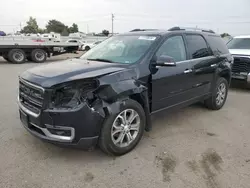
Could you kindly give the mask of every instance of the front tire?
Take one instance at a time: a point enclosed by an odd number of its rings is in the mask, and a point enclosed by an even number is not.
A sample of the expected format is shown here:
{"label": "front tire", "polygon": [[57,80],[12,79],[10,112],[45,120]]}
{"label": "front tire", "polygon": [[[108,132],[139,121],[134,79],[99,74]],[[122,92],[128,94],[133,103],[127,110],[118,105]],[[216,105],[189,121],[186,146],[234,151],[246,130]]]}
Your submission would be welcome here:
{"label": "front tire", "polygon": [[221,77],[217,80],[215,88],[213,90],[212,95],[209,99],[205,100],[205,104],[207,108],[214,110],[218,110],[222,108],[224,105],[226,101],[228,93],[229,86],[227,80],[225,78]]}
{"label": "front tire", "polygon": [[144,111],[141,105],[137,102],[130,99],[125,101],[120,108],[119,112],[109,115],[104,122],[99,141],[99,145],[102,150],[106,153],[110,155],[120,156],[125,154],[129,152],[134,149],[141,139],[145,128],[145,124],[146,120]]}

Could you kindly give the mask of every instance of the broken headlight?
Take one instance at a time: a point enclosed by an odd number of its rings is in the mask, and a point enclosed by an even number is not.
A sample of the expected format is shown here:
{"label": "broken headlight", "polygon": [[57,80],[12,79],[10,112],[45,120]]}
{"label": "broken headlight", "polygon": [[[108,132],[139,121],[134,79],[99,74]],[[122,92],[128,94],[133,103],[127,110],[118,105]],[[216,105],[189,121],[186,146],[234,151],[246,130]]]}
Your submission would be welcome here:
{"label": "broken headlight", "polygon": [[97,87],[97,85],[95,81],[90,81],[92,82],[88,82],[73,84],[69,84],[59,88],[55,89],[52,95],[50,105],[49,104],[50,109],[74,109],[80,106],[80,105],[88,100],[91,100],[91,97],[93,97],[93,93],[92,93]]}

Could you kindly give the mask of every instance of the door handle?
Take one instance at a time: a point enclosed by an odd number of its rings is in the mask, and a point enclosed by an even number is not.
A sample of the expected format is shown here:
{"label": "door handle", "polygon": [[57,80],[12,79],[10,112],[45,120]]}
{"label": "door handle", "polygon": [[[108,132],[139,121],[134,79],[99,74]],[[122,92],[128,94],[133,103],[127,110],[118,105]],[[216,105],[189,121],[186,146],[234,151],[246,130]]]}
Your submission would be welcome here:
{"label": "door handle", "polygon": [[209,66],[213,67],[216,67],[218,65],[216,64],[213,64]]}
{"label": "door handle", "polygon": [[184,71],[185,74],[193,72],[192,71],[192,69],[188,69]]}

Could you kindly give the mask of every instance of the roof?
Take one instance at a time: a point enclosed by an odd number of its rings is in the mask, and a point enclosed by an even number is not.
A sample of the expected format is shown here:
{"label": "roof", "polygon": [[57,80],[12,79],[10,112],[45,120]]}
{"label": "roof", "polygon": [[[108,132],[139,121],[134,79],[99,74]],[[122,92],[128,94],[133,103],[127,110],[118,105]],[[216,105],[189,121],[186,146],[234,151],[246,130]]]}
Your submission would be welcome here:
{"label": "roof", "polygon": [[217,36],[220,36],[216,34],[215,33],[213,30],[209,29],[205,29],[196,27],[197,28],[187,27],[183,27],[175,26],[177,27],[173,27],[167,30],[149,29],[135,29],[130,31],[130,32],[122,34],[120,35],[167,35],[169,33],[178,33],[195,34],[195,33],[197,34]]}
{"label": "roof", "polygon": [[240,36],[236,36],[233,38],[250,38],[250,35],[242,35]]}
{"label": "roof", "polygon": [[163,35],[170,32],[171,31],[163,30],[147,30],[143,31],[144,30],[140,31],[137,31],[127,32],[119,35]]}
{"label": "roof", "polygon": [[217,34],[208,32],[194,31],[176,30],[172,31],[166,30],[148,30],[144,31],[138,31],[128,32],[121,34],[118,35],[159,35],[161,36],[165,35],[169,33],[187,33],[194,34],[194,33],[206,35],[211,35],[218,36]]}

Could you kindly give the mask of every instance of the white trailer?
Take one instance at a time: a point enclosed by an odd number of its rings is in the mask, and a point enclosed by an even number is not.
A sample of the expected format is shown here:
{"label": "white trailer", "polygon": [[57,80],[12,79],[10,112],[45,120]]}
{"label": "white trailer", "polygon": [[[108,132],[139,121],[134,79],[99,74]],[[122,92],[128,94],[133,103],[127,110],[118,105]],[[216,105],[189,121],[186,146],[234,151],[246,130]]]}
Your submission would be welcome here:
{"label": "white trailer", "polygon": [[48,41],[59,42],[61,41],[61,35],[58,33],[50,32],[52,33],[45,33],[40,36],[42,40],[43,39]]}
{"label": "white trailer", "polygon": [[59,55],[66,53],[74,53],[79,50],[79,46],[78,44],[62,42],[46,42],[38,40],[37,41],[23,40],[18,41],[10,40],[4,40],[0,41],[0,56],[1,56],[7,61],[13,63],[19,64],[23,63],[27,60],[32,61],[38,63],[42,63],[46,61],[47,57],[49,57]]}

